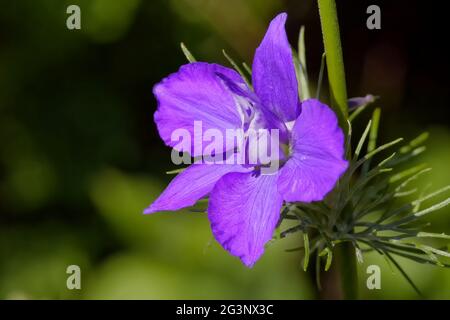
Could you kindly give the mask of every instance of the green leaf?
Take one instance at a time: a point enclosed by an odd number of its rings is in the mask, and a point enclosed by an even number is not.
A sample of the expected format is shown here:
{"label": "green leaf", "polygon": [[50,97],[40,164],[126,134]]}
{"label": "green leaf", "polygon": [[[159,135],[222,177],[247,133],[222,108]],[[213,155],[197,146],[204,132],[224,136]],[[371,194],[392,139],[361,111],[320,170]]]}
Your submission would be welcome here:
{"label": "green leaf", "polygon": [[229,56],[225,50],[222,50],[222,52],[225,57],[233,67],[241,76],[249,88],[252,88],[251,84],[247,78],[247,77],[242,71],[242,70],[234,60]]}
{"label": "green leaf", "polygon": [[420,172],[426,169],[426,164],[422,164],[415,166],[416,167],[409,168],[394,175],[390,177],[389,182],[390,184],[395,183],[407,177],[412,176],[413,176],[419,172]]}
{"label": "green leaf", "polygon": [[424,169],[419,171],[396,187],[395,191],[398,192],[399,192],[405,188],[408,184],[414,180],[416,180],[419,176],[423,174],[431,171],[431,168],[426,168]]}
{"label": "green leaf", "polygon": [[[380,108],[376,108],[373,113],[372,118],[372,124],[369,137],[369,141],[367,147],[367,154],[369,154],[375,150],[376,146],[377,139],[379,127],[379,125],[381,110]],[[364,165],[362,171],[364,173],[366,173],[369,169],[370,165],[370,161],[367,161]]]}
{"label": "green leaf", "polygon": [[400,272],[402,275],[412,287],[420,297],[422,294],[418,288],[415,284],[403,269],[398,263],[389,253],[385,253],[388,258]]}
{"label": "green leaf", "polygon": [[320,253],[319,256],[321,257],[326,255],[326,263],[324,269],[326,271],[328,271],[331,266],[332,261],[333,257],[333,253],[331,249],[329,247],[325,247]]}
{"label": "green leaf", "polygon": [[[450,198],[448,198],[432,206],[407,216],[389,224],[383,225],[383,229],[386,230],[407,224],[423,216],[445,207],[450,203]],[[399,214],[404,210],[411,209],[419,202],[426,201],[422,198],[406,205],[387,214],[382,217],[381,221],[377,221],[377,224],[387,219]],[[437,195],[436,191],[433,196]]]}
{"label": "green leaf", "polygon": [[445,251],[440,250],[433,247],[421,244],[417,244],[417,247],[422,249],[426,251],[430,251],[431,252],[445,257],[450,258],[450,253]]}
{"label": "green leaf", "polygon": [[376,108],[373,113],[372,119],[373,125],[370,132],[369,142],[368,144],[367,151],[368,153],[372,152],[375,148],[378,134],[381,111],[381,109],[380,108]]}
{"label": "green leaf", "polygon": [[290,228],[280,233],[279,238],[284,238],[289,235],[298,231],[302,231],[304,228],[305,227],[301,224]]}
{"label": "green leaf", "polygon": [[304,255],[303,268],[303,269],[306,273],[308,266],[309,262],[310,250],[309,241],[309,237],[307,233],[305,231],[303,234],[304,249],[305,249]]}
{"label": "green leaf", "polygon": [[309,83],[307,71],[305,43],[305,28],[303,25],[300,29],[298,43],[298,57],[300,69],[300,72],[298,80],[300,86],[300,90],[301,96],[302,101],[310,98]]}
{"label": "green leaf", "polygon": [[252,71],[251,68],[246,64],[248,63],[243,62],[242,64],[244,68],[244,69],[248,74],[250,76],[252,75]]}
{"label": "green leaf", "polygon": [[351,145],[352,129],[352,125],[350,121],[348,119],[347,121],[348,129],[345,144],[345,155],[348,160],[351,160]]}
{"label": "green leaf", "polygon": [[450,189],[450,185],[447,185],[447,186],[437,190],[423,197],[412,202],[411,204],[414,206],[430,199],[431,198],[441,194],[449,190]]}
{"label": "green leaf", "polygon": [[169,175],[176,174],[180,173],[186,169],[187,168],[179,168],[181,169],[170,170],[172,171],[168,171],[165,173]]}
{"label": "green leaf", "polygon": [[[349,171],[350,176],[351,175],[363,164],[377,154],[386,149],[404,140],[402,139],[404,138],[400,138],[385,144],[377,148],[371,152],[367,154],[362,158],[352,165]],[[368,172],[364,173],[367,174],[367,173]]]}
{"label": "green leaf", "polygon": [[414,216],[419,217],[423,216],[430,213],[440,209],[446,206],[450,203],[450,197],[426,209],[420,211],[414,214]]}
{"label": "green leaf", "polygon": [[315,270],[316,280],[316,285],[319,291],[323,290],[322,289],[320,275],[321,274],[320,267],[321,261],[320,250],[317,251],[316,260]]}
{"label": "green leaf", "polygon": [[196,62],[196,60],[189,50],[187,48],[183,42],[181,42],[180,45],[183,52],[185,56],[190,63],[195,62]]}
{"label": "green leaf", "polygon": [[407,153],[411,151],[412,149],[417,147],[422,144],[428,139],[429,135],[429,133],[428,132],[424,132],[414,139],[410,141],[408,145],[401,148],[403,149],[399,150],[402,152],[400,153]]}
{"label": "green leaf", "polygon": [[439,259],[436,255],[442,256],[445,257],[450,258],[450,254],[449,252],[440,250],[430,246],[414,242],[410,240],[406,240],[402,239],[403,240],[393,240],[390,242],[397,243],[404,243],[418,249],[428,256],[430,260],[434,262],[437,265],[441,267],[445,267],[445,265],[439,261]]}
{"label": "green leaf", "polygon": [[450,235],[448,235],[444,233],[433,233],[423,232],[419,232],[416,236],[419,238],[437,238],[446,239],[450,239]]}
{"label": "green leaf", "polygon": [[366,104],[354,110],[349,116],[349,121],[352,122],[367,108],[370,104]]}
{"label": "green leaf", "polygon": [[404,153],[396,159],[393,161],[391,163],[392,166],[397,166],[397,165],[408,161],[424,152],[426,149],[425,145],[412,150],[411,152],[404,154],[406,153]]}
{"label": "green leaf", "polygon": [[300,100],[302,101],[304,100],[303,98],[302,79],[301,81],[302,77],[303,70],[298,57],[297,54],[296,50],[293,48],[291,48],[293,57],[293,60],[295,72],[297,83],[297,89]]}
{"label": "green leaf", "polygon": [[387,164],[395,157],[397,153],[395,151],[394,153],[390,155],[390,156],[378,163],[377,167],[380,168],[384,167]]}
{"label": "green leaf", "polygon": [[380,152],[404,140],[402,139],[404,138],[399,138],[391,142],[385,144],[377,148],[369,153],[365,155],[363,159],[368,160]]}
{"label": "green leaf", "polygon": [[320,99],[320,94],[323,80],[323,76],[325,67],[325,61],[326,55],[327,54],[323,53],[321,59],[320,69],[319,73],[317,86],[316,93],[316,99]]}
{"label": "green leaf", "polygon": [[358,159],[363,145],[366,139],[368,134],[371,127],[371,125],[372,121],[370,120],[360,139],[356,149],[355,152],[355,159]]}

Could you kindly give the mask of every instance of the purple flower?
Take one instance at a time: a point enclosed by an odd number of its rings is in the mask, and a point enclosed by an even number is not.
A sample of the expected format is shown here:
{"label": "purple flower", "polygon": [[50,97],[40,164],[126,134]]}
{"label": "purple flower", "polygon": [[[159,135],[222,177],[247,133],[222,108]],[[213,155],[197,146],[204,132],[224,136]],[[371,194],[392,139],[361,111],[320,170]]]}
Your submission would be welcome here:
{"label": "purple flower", "polygon": [[[263,253],[265,244],[272,238],[274,230],[280,218],[280,211],[284,201],[289,202],[300,201],[305,202],[320,201],[330,192],[341,175],[347,169],[347,162],[344,158],[344,135],[338,124],[336,116],[329,107],[315,99],[300,102],[291,48],[288,42],[284,27],[288,15],[281,13],[272,21],[262,42],[256,51],[253,63],[252,73],[253,91],[248,87],[237,72],[222,66],[200,62],[187,64],[155,86],[154,93],[158,102],[158,108],[154,116],[160,135],[167,145],[173,147],[177,145],[171,139],[171,132],[182,127],[194,135],[193,122],[201,120],[205,129],[214,128],[224,132],[228,129],[243,128],[254,128],[279,129],[281,142],[289,146],[289,151],[283,156],[280,169],[271,174],[264,174],[255,166],[232,164],[193,164],[173,179],[164,192],[143,212],[148,213],[166,210],[175,210],[193,205],[199,199],[209,195],[208,215],[214,237],[231,254],[239,257],[246,266],[251,267]],[[190,150],[193,156],[201,155],[202,150]]]}

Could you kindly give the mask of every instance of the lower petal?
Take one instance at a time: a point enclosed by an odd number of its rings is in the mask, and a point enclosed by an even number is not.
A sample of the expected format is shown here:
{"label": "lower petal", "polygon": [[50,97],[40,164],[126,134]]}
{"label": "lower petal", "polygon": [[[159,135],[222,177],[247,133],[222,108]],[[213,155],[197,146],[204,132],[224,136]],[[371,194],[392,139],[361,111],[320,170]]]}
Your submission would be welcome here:
{"label": "lower petal", "polygon": [[283,199],[277,190],[277,175],[257,175],[253,172],[249,173],[229,173],[222,177],[216,184],[210,196],[208,214],[214,236],[223,247],[233,255],[239,257],[246,266],[251,267],[264,252],[264,245],[272,238],[274,230],[279,219]]}
{"label": "lower petal", "polygon": [[173,179],[164,191],[148,208],[144,210],[145,215],[159,211],[176,210],[194,205],[196,201],[205,196],[212,190],[216,182],[224,175],[231,172],[246,172],[250,170],[240,165],[214,164],[193,164],[187,168]]}

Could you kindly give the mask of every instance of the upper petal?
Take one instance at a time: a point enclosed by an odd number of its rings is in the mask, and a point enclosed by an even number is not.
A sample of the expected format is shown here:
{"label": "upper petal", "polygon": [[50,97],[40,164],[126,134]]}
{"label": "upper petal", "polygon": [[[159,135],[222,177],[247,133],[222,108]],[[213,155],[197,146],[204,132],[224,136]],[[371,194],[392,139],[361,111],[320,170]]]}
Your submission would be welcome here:
{"label": "upper petal", "polygon": [[159,211],[172,210],[176,210],[194,205],[196,201],[205,196],[212,190],[216,182],[224,175],[230,172],[246,172],[250,170],[240,165],[216,164],[192,164],[174,178],[163,192],[144,212],[146,214],[153,213]]}
{"label": "upper petal", "polygon": [[341,175],[347,168],[348,164],[344,157],[344,136],[335,114],[329,107],[314,99],[310,99],[302,102],[302,112],[296,121],[293,128],[291,145],[292,153],[291,157],[280,171],[280,176],[278,182],[279,190],[285,201],[298,201],[309,202],[322,200],[332,189]]}
{"label": "upper petal", "polygon": [[264,251],[264,245],[272,238],[275,227],[280,217],[280,211],[282,204],[282,198],[277,189],[277,175],[256,175],[252,173],[230,173],[223,176],[216,184],[210,196],[208,211],[208,215],[214,237],[223,247],[233,255],[239,257],[246,266],[250,267],[257,261]]}
{"label": "upper petal", "polygon": [[288,129],[283,121],[269,109],[263,107],[259,97],[244,84],[238,84],[225,76],[225,75],[218,73],[218,75],[235,95],[235,99],[240,105],[243,114],[244,124],[244,130],[252,129],[256,130],[263,129],[269,130],[274,129],[278,130],[280,141],[278,142],[288,143]]}
{"label": "upper petal", "polygon": [[172,133],[178,129],[185,129],[190,133],[191,141],[191,150],[177,150],[190,152],[194,156],[202,155],[202,149],[194,151],[194,138],[202,139],[201,132],[194,132],[194,121],[201,121],[201,128],[203,132],[209,129],[217,129],[221,131],[225,139],[225,129],[232,129],[241,128],[242,122],[242,116],[240,112],[238,103],[229,89],[217,74],[224,74],[229,79],[240,86],[245,84],[241,77],[233,70],[214,64],[198,62],[182,66],[179,71],[164,79],[154,87],[153,92],[158,102],[158,107],[154,119],[161,137],[167,145],[174,147],[179,141],[172,141]]}
{"label": "upper petal", "polygon": [[257,49],[255,53],[252,70],[252,75],[253,85],[256,93],[261,100],[263,106],[270,110],[286,123],[296,119],[300,111],[300,106],[297,82],[291,47],[288,41],[285,30],[285,24],[287,17],[287,13],[282,13],[273,19],[260,45]]}

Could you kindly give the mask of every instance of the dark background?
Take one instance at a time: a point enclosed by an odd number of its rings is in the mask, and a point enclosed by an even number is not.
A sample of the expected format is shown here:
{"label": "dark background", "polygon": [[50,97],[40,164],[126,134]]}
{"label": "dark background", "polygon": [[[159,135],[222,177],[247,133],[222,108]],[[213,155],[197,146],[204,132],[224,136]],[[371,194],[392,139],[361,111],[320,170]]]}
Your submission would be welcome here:
{"label": "dark background", "polygon": [[[300,240],[295,238],[274,244],[253,270],[247,270],[214,243],[205,216],[195,213],[171,213],[143,216],[141,211],[154,200],[170,179],[164,172],[175,168],[170,161],[170,149],[164,146],[157,133],[152,118],[156,105],[152,92],[153,85],[186,62],[178,44],[183,40],[198,60],[227,64],[220,50],[225,49],[237,60],[251,64],[253,53],[272,18],[280,11],[288,12],[287,32],[292,45],[296,45],[299,27],[305,24],[308,67],[312,90],[315,86],[323,49],[317,6],[314,0],[300,1],[112,0],[59,1],[53,0],[2,1],[0,5],[0,298],[313,298],[316,294],[312,282],[300,269],[301,255],[282,252]],[[443,1],[337,1],[349,96],[360,96],[371,93],[381,97],[377,104],[382,110],[381,141],[387,141],[402,136],[410,139],[426,129],[431,133],[428,151],[422,160],[433,167],[433,171],[421,184],[436,189],[449,183],[450,172],[448,104],[449,99],[448,18]],[[369,298],[417,298],[413,291],[376,256],[369,256],[360,270],[362,294]],[[405,267],[429,298],[450,298],[450,275],[448,271],[405,263]],[[365,266],[371,263],[383,265],[383,290],[370,293],[365,287]],[[83,276],[81,291],[66,290],[66,267],[71,264],[80,265]],[[369,4],[379,4],[382,13],[381,30],[368,30],[366,9]],[[66,9],[70,3],[81,7],[81,30],[67,30]],[[442,210],[432,216],[433,231],[450,232],[449,210]],[[355,129],[358,133],[366,123],[362,120]]]}

